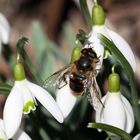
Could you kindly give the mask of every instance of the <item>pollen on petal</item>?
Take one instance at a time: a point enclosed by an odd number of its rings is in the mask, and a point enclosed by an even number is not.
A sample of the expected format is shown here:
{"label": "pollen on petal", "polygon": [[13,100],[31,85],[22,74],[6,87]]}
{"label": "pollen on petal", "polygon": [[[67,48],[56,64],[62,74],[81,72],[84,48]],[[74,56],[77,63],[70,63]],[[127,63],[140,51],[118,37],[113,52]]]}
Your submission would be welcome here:
{"label": "pollen on petal", "polygon": [[28,114],[32,111],[35,111],[36,109],[35,103],[33,101],[29,101],[24,105],[23,112],[24,114]]}

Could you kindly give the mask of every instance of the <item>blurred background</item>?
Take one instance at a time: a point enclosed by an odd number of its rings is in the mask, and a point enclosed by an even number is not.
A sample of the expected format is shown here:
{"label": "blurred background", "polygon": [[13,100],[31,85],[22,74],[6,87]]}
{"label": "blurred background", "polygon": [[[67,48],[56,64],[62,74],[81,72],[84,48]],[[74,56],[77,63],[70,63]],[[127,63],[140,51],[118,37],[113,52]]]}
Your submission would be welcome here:
{"label": "blurred background", "polygon": [[[8,45],[3,45],[3,49],[2,56],[0,56],[0,70],[1,82],[5,82],[13,84],[13,80],[12,67],[15,61],[16,51],[16,43],[23,35],[29,39],[29,42],[25,48],[28,55],[34,66],[39,73],[43,81],[51,74],[65,65],[69,63],[72,48],[75,47],[76,34],[77,34],[79,29],[82,29],[88,33],[90,32],[85,21],[81,11],[79,1],[77,0],[0,0],[0,12],[4,14],[7,18],[9,22],[11,27],[11,31],[10,40]],[[106,134],[103,132],[99,133],[97,130],[91,129],[87,129],[87,124],[94,120],[94,112],[92,108],[88,103],[86,97],[82,96],[78,101],[73,111],[70,115],[66,120],[64,124],[58,124],[40,105],[37,110],[37,111],[25,117],[22,128],[23,126],[27,133],[31,136],[33,140],[75,140],[79,139],[84,140],[102,139],[106,138]],[[106,14],[106,25],[124,37],[131,46],[132,49],[135,54],[137,62],[137,67],[136,76],[138,91],[140,86],[140,72],[139,74],[140,65],[140,0],[99,0],[99,3],[101,3],[105,10]],[[0,116],[2,117],[3,108],[6,96],[0,95]],[[87,0],[90,11],[93,4],[91,0]],[[27,67],[26,71],[29,79],[33,80]],[[105,85],[107,85],[104,83],[107,76],[108,75],[104,75],[103,81],[100,81]],[[102,87],[104,92],[106,91],[106,86]],[[55,93],[53,90],[52,94],[55,98]]]}

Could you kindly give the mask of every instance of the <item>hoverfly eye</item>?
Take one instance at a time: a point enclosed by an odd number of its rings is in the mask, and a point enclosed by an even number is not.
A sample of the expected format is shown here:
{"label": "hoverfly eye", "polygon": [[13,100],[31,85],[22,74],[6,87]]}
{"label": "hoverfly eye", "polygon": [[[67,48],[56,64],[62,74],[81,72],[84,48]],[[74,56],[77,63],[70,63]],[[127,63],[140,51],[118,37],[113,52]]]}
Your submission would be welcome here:
{"label": "hoverfly eye", "polygon": [[87,52],[90,52],[86,49],[84,49],[80,52],[84,55],[88,55],[89,53]]}

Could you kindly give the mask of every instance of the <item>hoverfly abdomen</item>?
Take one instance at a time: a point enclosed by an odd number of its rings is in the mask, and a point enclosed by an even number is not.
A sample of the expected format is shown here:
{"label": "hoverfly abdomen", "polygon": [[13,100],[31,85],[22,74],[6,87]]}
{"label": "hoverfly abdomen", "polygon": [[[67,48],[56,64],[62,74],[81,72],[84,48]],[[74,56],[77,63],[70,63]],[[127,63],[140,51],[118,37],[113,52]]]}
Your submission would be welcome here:
{"label": "hoverfly abdomen", "polygon": [[86,77],[75,73],[72,73],[70,77],[70,81],[69,85],[71,89],[74,94],[74,95],[79,96],[82,94],[83,94],[84,88],[84,82],[86,79]]}

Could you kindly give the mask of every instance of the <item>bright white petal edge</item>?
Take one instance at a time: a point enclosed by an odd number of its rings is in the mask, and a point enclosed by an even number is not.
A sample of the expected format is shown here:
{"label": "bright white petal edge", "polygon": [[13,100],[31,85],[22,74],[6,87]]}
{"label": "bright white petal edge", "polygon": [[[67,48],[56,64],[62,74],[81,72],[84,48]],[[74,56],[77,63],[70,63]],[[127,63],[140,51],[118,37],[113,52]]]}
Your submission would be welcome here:
{"label": "bright white petal edge", "polygon": [[62,114],[58,106],[53,98],[46,90],[39,86],[28,81],[27,80],[27,85],[32,93],[43,106],[49,111],[58,122],[63,123],[63,121],[64,119]]}
{"label": "bright white petal edge", "polygon": [[129,44],[117,33],[107,28],[107,30],[109,34],[110,37],[113,41],[117,47],[125,57],[127,59],[131,66],[134,72],[136,71],[136,62],[134,54]]}
{"label": "bright white petal edge", "polygon": [[15,135],[14,135],[12,139],[15,140],[31,140],[31,139],[23,130],[19,129],[18,130]]}
{"label": "bright white petal edge", "polygon": [[61,110],[64,117],[65,119],[67,117],[73,108],[76,102],[77,98],[78,97],[75,97],[72,93],[68,84],[67,85],[60,89],[57,89],[56,94],[56,101],[58,105]]}
{"label": "bright white petal edge", "polygon": [[23,101],[22,94],[21,94],[18,86],[20,86],[18,82],[15,82],[15,84],[10,93],[6,101],[4,108],[4,122],[5,130],[6,134],[9,139],[13,137],[14,133],[15,134],[19,127],[21,122],[22,117],[23,105]]}
{"label": "bright white petal edge", "polygon": [[10,32],[10,26],[8,21],[5,16],[1,13],[0,14],[0,32],[1,38],[3,43],[6,44],[9,42]]}

